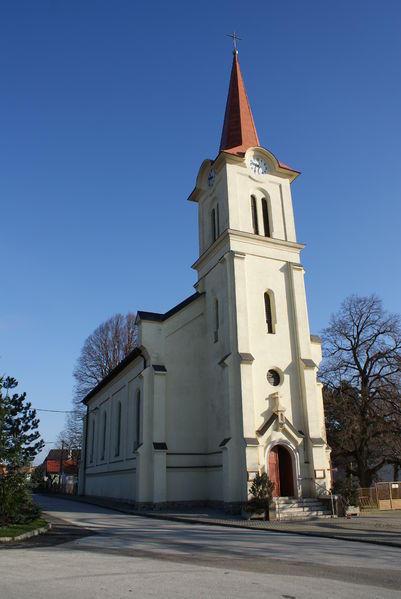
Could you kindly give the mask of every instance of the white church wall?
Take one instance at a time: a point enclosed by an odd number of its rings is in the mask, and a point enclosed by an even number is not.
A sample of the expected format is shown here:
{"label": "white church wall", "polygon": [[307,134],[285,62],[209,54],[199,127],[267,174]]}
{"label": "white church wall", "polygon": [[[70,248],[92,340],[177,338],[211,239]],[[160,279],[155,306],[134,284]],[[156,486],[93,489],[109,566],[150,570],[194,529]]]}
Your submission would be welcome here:
{"label": "white church wall", "polygon": [[[135,501],[135,486],[136,456],[132,450],[132,440],[136,424],[129,409],[129,388],[133,394],[137,390],[142,390],[142,382],[139,375],[143,367],[143,360],[139,358],[131,364],[94,397],[89,402],[89,422],[95,420],[95,437],[93,461],[90,461],[91,454],[87,452],[87,458],[85,470],[85,494],[94,496],[99,495],[125,499]],[[117,443],[119,403],[121,407],[120,442],[118,450]],[[104,414],[106,414],[106,435],[104,444]],[[92,443],[91,431],[89,427],[89,444]]]}
{"label": "white church wall", "polygon": [[203,384],[204,336],[204,298],[201,297],[167,320],[164,327],[165,339],[165,357],[164,361],[167,371],[166,391],[168,408],[166,416],[166,438],[168,451],[203,451],[207,445],[206,426],[206,401]]}
{"label": "white church wall", "polygon": [[213,344],[212,337],[213,331],[207,328],[205,310],[208,305],[208,297],[201,297],[183,312],[172,317],[166,325],[166,365],[168,373],[167,388],[168,413],[167,418],[167,444],[168,448],[167,477],[167,501],[207,500],[217,495],[213,487],[210,493],[209,470],[213,467],[210,463],[209,449],[210,443],[217,449],[211,438],[211,431],[208,425],[208,404],[210,400],[210,379],[213,375],[208,368],[208,349]]}
{"label": "white church wall", "polygon": [[134,466],[121,471],[117,470],[113,470],[102,473],[86,472],[86,482],[85,495],[109,497],[118,499],[122,499],[133,502],[135,501],[136,492],[135,483],[135,478],[136,470]]}
{"label": "white church wall", "polygon": [[279,182],[275,180],[275,183],[279,186],[279,190],[281,198],[282,207],[283,213],[284,229],[285,233],[284,239],[289,242],[296,242],[295,224],[294,217],[290,184],[289,180],[284,178],[280,178]]}
{"label": "white church wall", "polygon": [[208,469],[192,469],[181,468],[179,469],[169,468],[167,478],[167,497],[169,502],[196,501],[204,501],[208,500]]}
{"label": "white church wall", "polygon": [[[227,262],[223,261],[218,263],[209,273],[203,287],[206,293],[205,300],[205,330],[204,353],[206,395],[208,399],[207,410],[207,446],[209,451],[215,451],[224,438],[229,435],[229,417],[227,401],[227,370],[225,366],[220,365],[221,360],[232,351],[230,340],[229,319],[229,302],[227,292],[227,285],[222,282],[226,280]],[[216,300],[218,304],[218,328],[216,328]]]}
{"label": "white church wall", "polygon": [[227,186],[227,182],[224,175],[225,165],[219,167],[215,166],[216,172],[215,182],[213,188],[209,188],[206,175],[210,169],[205,172],[202,182],[202,187],[201,200],[198,205],[199,241],[199,255],[202,255],[213,243],[212,235],[211,214],[213,209],[217,210],[218,205],[218,225],[216,228],[217,237],[225,230],[229,227],[229,216],[226,198],[227,194],[226,190]]}
{"label": "white church wall", "polygon": [[154,370],[152,366],[147,363],[147,367],[142,372],[140,376],[142,380],[143,389],[142,398],[142,414],[141,443],[136,453],[137,458],[136,467],[136,483],[137,489],[136,498],[136,502],[141,503],[148,503],[153,502],[153,491],[154,487],[153,472],[153,418],[154,412],[153,407],[153,394]]}
{"label": "white church wall", "polygon": [[[159,361],[166,368],[165,407],[162,415],[157,406],[157,393],[155,388],[154,395],[153,431],[157,431],[165,415],[165,437],[153,440],[165,440],[167,445],[166,458],[166,501],[206,500],[219,497],[218,489],[222,486],[217,482],[210,485],[209,470],[213,471],[212,480],[219,479],[215,472],[221,468],[221,450],[210,455],[209,444],[216,450],[216,442],[220,443],[223,438],[220,434],[211,442],[208,424],[208,408],[210,389],[209,383],[211,375],[207,363],[209,357],[208,350],[213,344],[213,330],[208,331],[206,311],[208,307],[208,297],[202,296],[197,299],[161,323],[142,321],[141,339],[152,357],[158,354]],[[165,483],[154,480],[154,496],[157,488]],[[160,476],[161,471],[154,462],[155,473]],[[163,436],[159,430],[158,435]]]}
{"label": "white church wall", "polygon": [[[279,392],[286,411],[286,417],[301,429],[303,425],[299,389],[296,383],[298,370],[297,356],[295,350],[295,340],[293,335],[294,325],[291,308],[288,297],[287,274],[287,266],[285,262],[277,260],[273,261],[266,269],[266,260],[257,256],[247,255],[246,259],[247,267],[247,299],[248,311],[252,316],[249,320],[249,329],[250,341],[255,361],[253,365],[255,386],[254,390],[257,428],[262,424],[267,412],[271,413],[274,406],[271,398],[274,393]],[[267,291],[270,295],[273,311],[273,319],[274,333],[269,333],[267,328],[265,310],[264,295]],[[271,386],[266,379],[269,368],[278,371],[281,378],[280,385],[276,387]]]}

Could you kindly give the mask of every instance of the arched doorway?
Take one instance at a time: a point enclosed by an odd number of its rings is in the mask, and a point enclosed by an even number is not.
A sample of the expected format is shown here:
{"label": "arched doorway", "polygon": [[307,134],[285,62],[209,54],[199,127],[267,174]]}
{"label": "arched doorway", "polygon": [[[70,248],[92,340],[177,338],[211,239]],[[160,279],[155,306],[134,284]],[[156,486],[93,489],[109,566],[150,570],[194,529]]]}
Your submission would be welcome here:
{"label": "arched doorway", "polygon": [[273,497],[286,496],[290,497],[295,496],[294,489],[293,461],[290,451],[283,445],[278,444],[272,447],[269,453],[268,460],[269,478],[274,484]]}

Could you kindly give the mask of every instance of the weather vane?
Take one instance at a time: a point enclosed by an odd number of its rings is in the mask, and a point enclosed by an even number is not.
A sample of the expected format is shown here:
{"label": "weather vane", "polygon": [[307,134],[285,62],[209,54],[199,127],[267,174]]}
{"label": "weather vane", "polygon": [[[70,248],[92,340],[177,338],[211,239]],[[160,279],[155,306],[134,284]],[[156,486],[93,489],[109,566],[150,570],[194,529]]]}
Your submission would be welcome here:
{"label": "weather vane", "polygon": [[238,51],[237,46],[237,41],[243,39],[239,37],[238,36],[234,30],[233,34],[227,34],[227,36],[232,38],[233,40],[233,44],[234,48],[233,52],[235,55]]}

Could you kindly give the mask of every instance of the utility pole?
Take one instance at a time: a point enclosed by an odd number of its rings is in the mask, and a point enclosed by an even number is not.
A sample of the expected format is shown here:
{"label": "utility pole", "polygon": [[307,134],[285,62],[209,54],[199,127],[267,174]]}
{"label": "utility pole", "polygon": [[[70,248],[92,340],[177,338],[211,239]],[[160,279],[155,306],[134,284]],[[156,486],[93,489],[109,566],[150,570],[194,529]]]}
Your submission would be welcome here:
{"label": "utility pole", "polygon": [[63,463],[64,443],[64,438],[62,441],[62,447],[60,455],[60,459],[59,476],[59,491],[63,492]]}

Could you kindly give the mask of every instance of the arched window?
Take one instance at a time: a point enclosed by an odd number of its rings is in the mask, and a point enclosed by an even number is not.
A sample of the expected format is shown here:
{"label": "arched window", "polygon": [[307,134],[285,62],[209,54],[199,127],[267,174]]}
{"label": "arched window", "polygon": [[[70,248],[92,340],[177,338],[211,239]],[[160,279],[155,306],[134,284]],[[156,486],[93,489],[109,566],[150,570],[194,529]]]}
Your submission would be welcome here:
{"label": "arched window", "polygon": [[267,327],[267,332],[270,333],[274,333],[273,319],[272,306],[271,294],[269,292],[265,292],[264,296],[265,310],[265,315]]}
{"label": "arched window", "polygon": [[106,409],[103,413],[103,417],[102,444],[101,456],[101,460],[105,460],[106,449],[106,445],[107,425],[107,414]]}
{"label": "arched window", "polygon": [[141,401],[140,392],[139,388],[136,395],[135,410],[134,433],[134,437],[133,450],[136,450],[140,444],[141,422],[140,417],[141,411],[141,407],[140,403]]}
{"label": "arched window", "polygon": [[219,321],[219,304],[217,299],[215,299],[214,306],[214,342],[218,341]]}
{"label": "arched window", "polygon": [[257,210],[256,199],[252,194],[251,199],[251,204],[252,222],[253,230],[254,234],[258,235],[259,233],[258,220]]}
{"label": "arched window", "polygon": [[263,217],[264,229],[264,233],[266,237],[271,237],[271,234],[269,216],[268,207],[266,198],[262,198],[262,209]]}
{"label": "arched window", "polygon": [[121,406],[121,402],[118,402],[117,411],[116,429],[115,444],[115,457],[119,456],[120,455],[121,433],[121,414],[122,410]]}
{"label": "arched window", "polygon": [[219,206],[220,205],[216,204],[216,238],[218,238],[220,234],[220,228],[219,211]]}
{"label": "arched window", "polygon": [[216,231],[216,213],[214,208],[213,207],[211,214],[211,228],[212,244],[216,239],[217,238]]}

